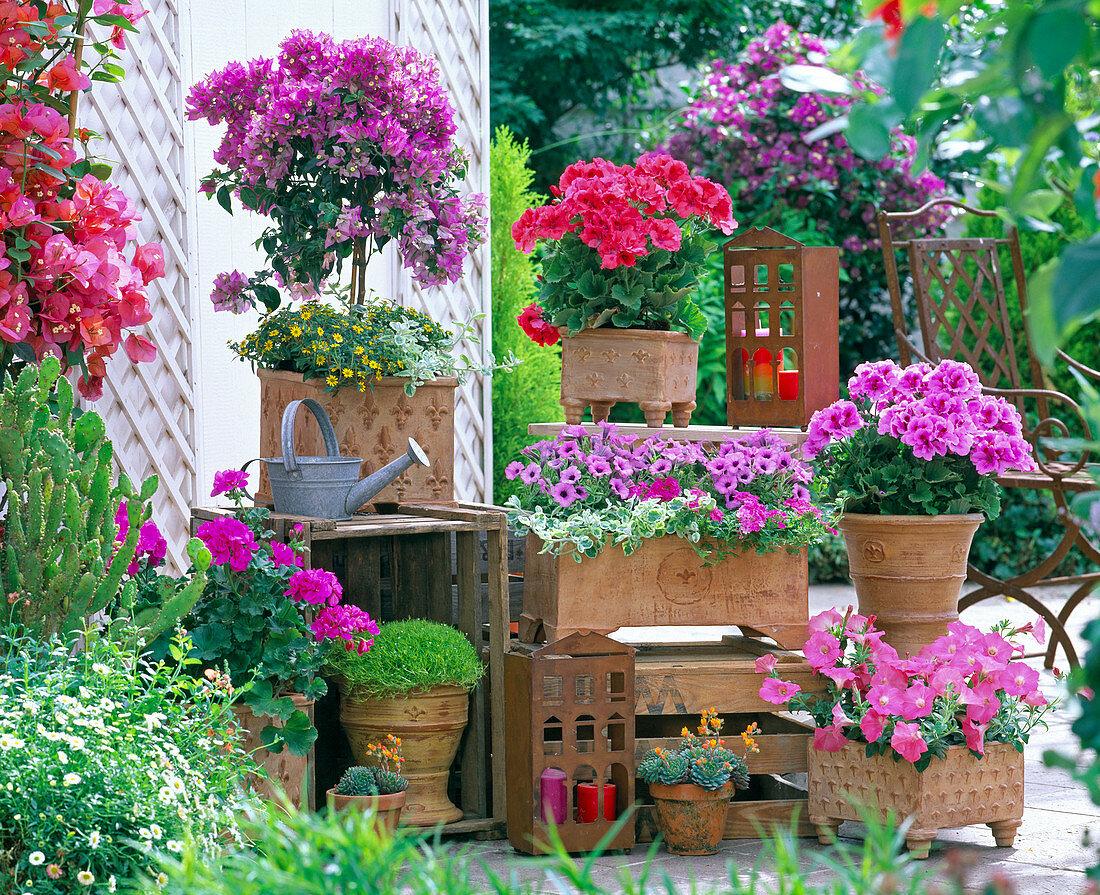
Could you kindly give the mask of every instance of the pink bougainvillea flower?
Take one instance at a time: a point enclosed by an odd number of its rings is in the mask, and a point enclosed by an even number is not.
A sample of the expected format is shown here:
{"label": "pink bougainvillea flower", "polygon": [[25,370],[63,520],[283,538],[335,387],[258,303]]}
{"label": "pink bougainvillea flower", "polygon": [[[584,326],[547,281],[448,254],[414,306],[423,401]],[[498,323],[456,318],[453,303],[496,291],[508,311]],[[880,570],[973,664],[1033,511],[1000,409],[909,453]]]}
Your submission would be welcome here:
{"label": "pink bougainvillea flower", "polygon": [[141,335],[132,332],[127,335],[124,344],[125,352],[133,363],[153,361],[156,357],[157,349],[153,343]]}
{"label": "pink bougainvillea flower", "polygon": [[766,701],[778,705],[786,704],[794,696],[801,691],[801,687],[793,682],[783,681],[777,678],[767,678],[760,687],[759,696]]}
{"label": "pink bougainvillea flower", "polygon": [[927,743],[921,735],[919,725],[902,721],[895,722],[894,730],[890,742],[892,747],[901,757],[910,762],[916,762],[928,749]]}

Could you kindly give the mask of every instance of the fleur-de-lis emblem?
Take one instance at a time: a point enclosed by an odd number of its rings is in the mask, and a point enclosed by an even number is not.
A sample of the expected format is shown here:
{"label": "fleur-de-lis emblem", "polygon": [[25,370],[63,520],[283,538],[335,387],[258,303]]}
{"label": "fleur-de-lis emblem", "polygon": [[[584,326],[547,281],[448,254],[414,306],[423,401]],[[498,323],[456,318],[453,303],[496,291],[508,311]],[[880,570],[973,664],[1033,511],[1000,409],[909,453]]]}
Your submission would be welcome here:
{"label": "fleur-de-lis emblem", "polygon": [[640,365],[651,357],[651,353],[643,349],[638,349],[631,353],[631,355]]}
{"label": "fleur-de-lis emblem", "polygon": [[379,458],[380,465],[384,465],[394,455],[394,447],[387,428],[383,427],[380,431],[378,440],[372,452]]}
{"label": "fleur-de-lis emblem", "polygon": [[441,461],[437,460],[432,468],[431,474],[426,477],[425,483],[432,491],[433,497],[438,498],[446,491],[450,483],[450,479],[446,474],[443,465]]}
{"label": "fleur-de-lis emblem", "polygon": [[624,388],[628,386],[632,381],[632,377],[628,374],[624,372],[618,376],[616,380],[620,386]]}
{"label": "fleur-de-lis emblem", "polygon": [[602,352],[602,355],[610,365],[621,355],[614,348],[608,348]]}
{"label": "fleur-de-lis emblem", "polygon": [[394,482],[398,499],[400,502],[412,485],[408,470],[405,470]]}
{"label": "fleur-de-lis emblem", "polygon": [[427,714],[427,710],[415,705],[411,705],[405,708],[404,713],[408,719],[414,723],[416,723]]}
{"label": "fleur-de-lis emblem", "polygon": [[863,548],[863,556],[867,561],[876,563],[881,562],[886,558],[886,551],[885,544],[881,541],[873,539],[865,542]]}
{"label": "fleur-de-lis emblem", "polygon": [[375,418],[379,415],[379,411],[376,405],[372,402],[369,406],[364,406],[361,410],[359,416],[366,430],[371,429]]}
{"label": "fleur-de-lis emblem", "polygon": [[576,359],[582,363],[586,361],[591,355],[591,350],[584,347],[578,347],[575,351]]}
{"label": "fleur-de-lis emblem", "polygon": [[686,585],[693,582],[697,578],[697,574],[694,570],[686,569],[673,574],[677,578],[681,581],[681,583]]}
{"label": "fleur-de-lis emblem", "polygon": [[586,378],[592,387],[597,387],[602,382],[603,376],[597,372],[590,372]]}
{"label": "fleur-de-lis emblem", "polygon": [[401,396],[394,406],[391,412],[395,419],[398,430],[403,430],[408,419],[413,413],[413,409],[406,395],[402,392]]}
{"label": "fleur-de-lis emblem", "polygon": [[431,423],[433,430],[438,430],[444,417],[450,413],[450,409],[442,399],[437,395],[433,395],[426,409],[426,412]]}

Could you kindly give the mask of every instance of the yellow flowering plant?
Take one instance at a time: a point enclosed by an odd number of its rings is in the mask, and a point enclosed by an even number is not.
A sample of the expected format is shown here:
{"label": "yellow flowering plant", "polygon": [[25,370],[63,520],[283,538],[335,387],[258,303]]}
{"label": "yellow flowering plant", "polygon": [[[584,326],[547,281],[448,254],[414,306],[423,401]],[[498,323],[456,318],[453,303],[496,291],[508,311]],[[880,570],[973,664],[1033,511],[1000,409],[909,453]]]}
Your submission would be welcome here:
{"label": "yellow flowering plant", "polygon": [[455,357],[454,349],[461,340],[477,343],[471,321],[457,326],[455,331],[448,330],[420,311],[377,298],[361,305],[342,303],[335,305],[313,300],[292,308],[284,308],[263,317],[257,330],[229,346],[242,358],[258,366],[300,373],[307,379],[324,379],[326,391],[348,386],[365,392],[381,377],[407,377],[406,392],[411,395],[424,382],[443,375],[455,375],[462,381],[471,372],[491,373],[493,369],[513,365],[511,357],[497,365],[490,354],[487,364],[479,364],[464,354]]}

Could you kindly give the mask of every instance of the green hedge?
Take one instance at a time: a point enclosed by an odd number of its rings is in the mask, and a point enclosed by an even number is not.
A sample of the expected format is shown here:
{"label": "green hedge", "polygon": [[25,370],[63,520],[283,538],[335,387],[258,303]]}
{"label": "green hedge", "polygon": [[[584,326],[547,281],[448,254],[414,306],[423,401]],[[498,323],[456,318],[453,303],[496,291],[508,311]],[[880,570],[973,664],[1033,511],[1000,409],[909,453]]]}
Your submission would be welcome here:
{"label": "green hedge", "polygon": [[490,150],[491,180],[491,252],[493,353],[500,358],[510,350],[523,362],[512,371],[495,376],[492,381],[494,489],[494,501],[499,504],[513,492],[512,484],[504,478],[503,470],[531,440],[527,433],[528,423],[536,421],[564,421],[560,403],[560,347],[539,347],[525,335],[515,320],[523,308],[534,302],[537,294],[535,260],[515,249],[510,227],[526,208],[542,203],[543,199],[531,191],[532,173],[528,165],[531,154],[526,142],[521,143],[503,126],[496,131]]}

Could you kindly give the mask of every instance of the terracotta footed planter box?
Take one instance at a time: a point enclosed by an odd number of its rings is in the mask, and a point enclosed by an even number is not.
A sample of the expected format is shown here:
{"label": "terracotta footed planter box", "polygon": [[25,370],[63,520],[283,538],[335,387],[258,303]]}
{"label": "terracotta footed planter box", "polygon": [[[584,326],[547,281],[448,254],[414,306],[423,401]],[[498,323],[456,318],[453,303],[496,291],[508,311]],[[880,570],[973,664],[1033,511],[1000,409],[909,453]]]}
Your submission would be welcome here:
{"label": "terracotta footed planter box", "polygon": [[[290,401],[310,397],[321,403],[333,423],[342,456],[362,458],[360,478],[369,474],[404,453],[409,436],[419,443],[432,463],[427,467],[414,465],[374,498],[373,503],[452,503],[454,499],[453,475],[454,461],[454,409],[457,378],[442,376],[419,387],[411,398],[404,393],[405,377],[385,377],[375,382],[373,390],[363,392],[348,388],[325,392],[323,379],[304,380],[300,374],[260,368],[260,457],[280,457],[279,432],[283,410]],[[324,443],[312,415],[301,413],[296,420],[295,449],[299,456],[324,455]],[[257,499],[271,501],[265,465],[261,463]]]}
{"label": "terracotta footed planter box", "polygon": [[982,514],[926,516],[847,514],[840,516],[839,527],[844,535],[852,581],[856,589],[860,614],[875,617],[886,641],[902,656],[915,653],[947,632],[947,626],[958,619],[958,600],[966,576],[970,546],[978,525],[985,519]]}
{"label": "terracotta footed planter box", "polygon": [[366,750],[367,744],[384,741],[387,735],[392,734],[400,739],[405,760],[400,773],[409,781],[401,820],[407,825],[428,826],[460,820],[464,813],[448,799],[447,790],[451,768],[468,720],[469,692],[457,687],[441,686],[428,691],[392,698],[349,697],[346,685],[341,681],[341,700],[340,721],[346,733],[356,764],[369,764],[372,758]]}
{"label": "terracotta footed planter box", "polygon": [[591,406],[593,421],[606,420],[612,405],[621,402],[637,403],[645,415],[647,426],[663,427],[668,411],[672,412],[674,427],[687,427],[695,406],[699,344],[685,333],[629,329],[600,328],[562,337],[561,401],[568,424],[580,424],[585,406]]}
{"label": "terracotta footed planter box", "polygon": [[805,548],[792,555],[782,548],[762,555],[751,550],[706,567],[688,542],[674,535],[644,541],[637,551],[627,557],[619,546],[609,545],[599,555],[576,562],[571,555],[540,554],[544,542],[534,534],[527,534],[521,640],[532,643],[543,635],[549,643],[579,630],[607,634],[625,626],[670,626],[737,625],[746,631],[773,638],[783,648],[800,650],[807,636],[808,608],[808,568]]}
{"label": "terracotta footed planter box", "polygon": [[836,753],[820,751],[808,744],[809,820],[818,827],[820,841],[826,845],[834,840],[841,820],[861,821],[856,805],[876,806],[881,819],[892,809],[898,824],[908,817],[914,818],[906,834],[906,844],[915,858],[925,858],[938,830],[980,823],[990,826],[998,847],[1010,847],[1022,820],[1024,805],[1024,755],[1006,743],[987,743],[985,756],[979,760],[965,746],[951,746],[944,760],[933,758],[924,772],[918,772],[908,761],[895,761],[891,753],[867,758],[863,744],[852,742]]}
{"label": "terracotta footed planter box", "polygon": [[[309,780],[312,776],[310,770],[314,752],[312,747],[306,756],[293,755],[287,747],[277,754],[263,748],[262,730],[271,723],[278,728],[281,724],[266,716],[257,716],[249,706],[234,703],[231,708],[235,717],[241,748],[250,755],[255,763],[263,767],[267,776],[249,775],[248,787],[263,799],[275,803],[280,800],[275,787],[281,790],[294,807],[313,809],[313,796]],[[315,702],[298,693],[287,694],[293,699],[296,708],[305,711],[312,723]]]}

